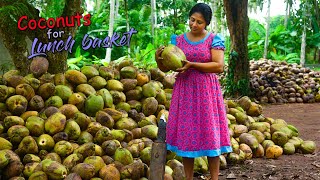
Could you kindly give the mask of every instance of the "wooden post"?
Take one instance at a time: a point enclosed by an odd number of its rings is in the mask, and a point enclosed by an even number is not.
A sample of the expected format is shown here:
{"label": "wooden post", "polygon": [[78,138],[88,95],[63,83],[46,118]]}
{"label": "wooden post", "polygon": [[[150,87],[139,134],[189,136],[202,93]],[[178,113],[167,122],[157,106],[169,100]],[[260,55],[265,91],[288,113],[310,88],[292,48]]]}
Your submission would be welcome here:
{"label": "wooden post", "polygon": [[154,142],[152,146],[151,156],[150,169],[150,175],[149,179],[152,180],[164,180],[165,167],[166,159],[166,153],[167,155],[166,147],[166,143],[162,142]]}
{"label": "wooden post", "polygon": [[166,137],[166,123],[165,116],[166,115],[162,114],[158,125],[158,130],[157,139],[152,145],[151,155],[150,170],[149,180],[164,180],[165,169],[166,159],[167,150],[165,141]]}

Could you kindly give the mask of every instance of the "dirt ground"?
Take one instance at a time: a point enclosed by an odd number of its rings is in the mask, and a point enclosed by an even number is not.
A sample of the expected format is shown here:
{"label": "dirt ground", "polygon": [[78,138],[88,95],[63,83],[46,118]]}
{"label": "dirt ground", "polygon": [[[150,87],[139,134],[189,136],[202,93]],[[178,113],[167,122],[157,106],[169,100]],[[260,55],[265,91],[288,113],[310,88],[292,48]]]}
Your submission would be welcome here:
{"label": "dirt ground", "polygon": [[[265,179],[270,180],[291,180],[295,179],[308,180],[320,180],[320,103],[314,103],[310,104],[293,104],[271,105],[267,105],[263,106],[263,115],[266,117],[270,117],[275,119],[280,118],[285,120],[289,124],[291,124],[298,128],[300,135],[298,136],[305,140],[310,140],[315,141],[317,148],[315,153],[310,155],[305,155],[296,153],[293,155],[282,155],[279,159],[254,158],[254,159],[245,161],[244,164],[229,166],[225,170],[221,170],[220,173],[219,180],[229,179],[246,180],[250,179],[255,180],[261,180]],[[207,176],[199,176],[193,179],[211,179]]]}

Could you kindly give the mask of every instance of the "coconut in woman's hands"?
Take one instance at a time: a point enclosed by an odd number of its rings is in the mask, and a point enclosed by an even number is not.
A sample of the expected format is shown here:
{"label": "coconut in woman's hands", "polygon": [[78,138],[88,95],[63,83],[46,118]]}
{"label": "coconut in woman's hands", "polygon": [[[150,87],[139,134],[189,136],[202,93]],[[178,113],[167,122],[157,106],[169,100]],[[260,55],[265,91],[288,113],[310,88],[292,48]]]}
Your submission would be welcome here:
{"label": "coconut in woman's hands", "polygon": [[192,63],[190,61],[186,60],[182,60],[181,63],[182,61],[183,67],[176,69],[176,71],[182,73],[189,69],[191,67]]}

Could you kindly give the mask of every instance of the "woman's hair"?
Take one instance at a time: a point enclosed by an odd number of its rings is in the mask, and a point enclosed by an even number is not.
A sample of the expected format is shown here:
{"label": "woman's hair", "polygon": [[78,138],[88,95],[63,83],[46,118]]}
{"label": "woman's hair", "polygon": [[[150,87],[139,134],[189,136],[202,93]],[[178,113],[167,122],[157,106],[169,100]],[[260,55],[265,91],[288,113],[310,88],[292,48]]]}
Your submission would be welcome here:
{"label": "woman's hair", "polygon": [[205,20],[207,26],[208,25],[209,25],[211,21],[212,17],[212,12],[211,7],[204,3],[197,3],[197,4],[193,6],[189,13],[189,17],[190,19],[191,15],[197,12],[197,13],[201,13]]}

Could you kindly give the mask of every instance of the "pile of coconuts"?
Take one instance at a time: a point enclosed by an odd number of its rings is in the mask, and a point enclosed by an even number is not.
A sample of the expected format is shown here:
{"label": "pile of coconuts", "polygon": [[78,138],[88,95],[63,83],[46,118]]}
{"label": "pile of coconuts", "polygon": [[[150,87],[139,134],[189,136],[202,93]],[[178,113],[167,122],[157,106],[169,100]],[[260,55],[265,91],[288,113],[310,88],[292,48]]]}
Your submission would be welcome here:
{"label": "pile of coconuts", "polygon": [[[123,179],[144,180],[148,178],[152,144],[157,137],[159,119],[163,113],[168,117],[173,85],[175,81],[174,75],[168,75],[156,68],[148,70],[141,70],[134,66],[131,59],[124,60],[118,64],[111,64],[107,66],[83,66],[80,71],[74,70],[69,70],[64,73],[52,74],[47,72],[49,65],[48,61],[42,57],[37,57],[32,60],[30,67],[30,74],[23,76],[16,70],[10,70],[0,77],[0,178],[14,180],[19,179],[40,180],[51,179],[89,179],[93,180],[104,179],[116,180]],[[278,158],[282,153],[291,154],[296,152],[307,153],[313,153],[316,145],[311,141],[303,141],[299,136],[298,130],[294,126],[286,124],[284,120],[280,120],[263,117],[261,107],[245,97],[237,101],[226,100],[231,141],[234,153],[220,156],[221,169],[226,168],[228,163],[239,163],[254,157]],[[181,157],[176,156],[173,152],[168,151],[165,172],[165,180],[182,179],[184,175]],[[199,173],[208,173],[207,157],[195,158],[194,170]]]}
{"label": "pile of coconuts", "polygon": [[313,71],[308,68],[303,67],[297,64],[289,64],[284,61],[279,61],[267,60],[263,59],[265,60],[250,61],[250,85],[254,95],[257,100],[261,103],[309,103],[320,102],[320,72]]}
{"label": "pile of coconuts", "polygon": [[265,117],[262,113],[262,106],[256,103],[251,101],[249,97],[245,96],[237,100],[225,100],[228,120],[228,124],[233,152],[228,154],[226,159],[228,163],[232,164],[242,162],[247,159],[263,157],[275,159],[279,158],[282,154],[291,155],[295,153],[311,154],[316,150],[316,146],[315,142],[308,140],[304,140],[299,137],[299,133],[298,128],[288,123],[282,119],[274,119],[270,117]]}
{"label": "pile of coconuts", "polygon": [[[320,102],[320,71],[314,71],[309,68],[303,67],[297,64],[289,64],[284,61],[279,61],[263,59],[250,61],[250,81],[251,97],[261,104],[265,104],[267,103],[271,104],[294,103],[311,103]],[[219,75],[220,80],[224,80],[226,73]],[[221,81],[222,85],[224,83]]]}

